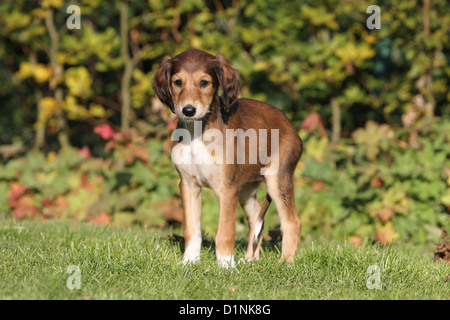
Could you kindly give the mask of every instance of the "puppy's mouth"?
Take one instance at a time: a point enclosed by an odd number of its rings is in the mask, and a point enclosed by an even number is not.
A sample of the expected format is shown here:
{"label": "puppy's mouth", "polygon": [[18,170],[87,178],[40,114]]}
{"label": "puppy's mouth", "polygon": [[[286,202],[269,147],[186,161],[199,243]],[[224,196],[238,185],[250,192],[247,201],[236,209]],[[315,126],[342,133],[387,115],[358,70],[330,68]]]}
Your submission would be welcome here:
{"label": "puppy's mouth", "polygon": [[202,116],[204,117],[187,117],[183,116],[178,118],[180,119],[180,120],[184,122],[189,122],[200,121],[204,119],[206,117]]}

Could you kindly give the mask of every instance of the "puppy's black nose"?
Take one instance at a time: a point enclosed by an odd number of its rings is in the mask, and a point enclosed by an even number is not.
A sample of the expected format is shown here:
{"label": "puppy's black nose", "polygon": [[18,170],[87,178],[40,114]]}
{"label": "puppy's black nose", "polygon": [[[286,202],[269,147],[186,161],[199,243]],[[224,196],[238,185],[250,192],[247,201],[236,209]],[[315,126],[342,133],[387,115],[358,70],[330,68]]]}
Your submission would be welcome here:
{"label": "puppy's black nose", "polygon": [[196,108],[194,106],[189,104],[184,107],[183,106],[182,112],[185,116],[190,117],[192,117],[196,112]]}

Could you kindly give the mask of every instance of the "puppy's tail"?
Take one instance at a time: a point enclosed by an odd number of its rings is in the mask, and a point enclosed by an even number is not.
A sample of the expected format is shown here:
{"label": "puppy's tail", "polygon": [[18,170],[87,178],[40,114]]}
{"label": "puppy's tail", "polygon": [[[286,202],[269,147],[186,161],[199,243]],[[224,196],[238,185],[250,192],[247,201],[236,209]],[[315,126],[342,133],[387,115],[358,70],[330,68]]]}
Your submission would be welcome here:
{"label": "puppy's tail", "polygon": [[259,214],[256,221],[255,226],[254,238],[253,241],[254,245],[257,245],[259,237],[260,234],[263,228],[264,222],[264,218],[270,204],[272,200],[269,194],[267,193],[264,201]]}

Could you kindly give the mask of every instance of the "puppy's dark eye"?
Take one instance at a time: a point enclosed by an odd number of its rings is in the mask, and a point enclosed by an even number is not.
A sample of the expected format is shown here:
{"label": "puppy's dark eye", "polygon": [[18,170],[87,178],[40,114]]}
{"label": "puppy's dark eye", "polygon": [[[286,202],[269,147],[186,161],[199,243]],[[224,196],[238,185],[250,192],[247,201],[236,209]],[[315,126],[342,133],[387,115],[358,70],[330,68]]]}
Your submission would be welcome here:
{"label": "puppy's dark eye", "polygon": [[205,80],[201,80],[200,82],[200,86],[203,88],[207,87],[209,84],[209,82]]}
{"label": "puppy's dark eye", "polygon": [[175,86],[180,87],[182,86],[182,81],[179,79],[178,79],[174,81]]}

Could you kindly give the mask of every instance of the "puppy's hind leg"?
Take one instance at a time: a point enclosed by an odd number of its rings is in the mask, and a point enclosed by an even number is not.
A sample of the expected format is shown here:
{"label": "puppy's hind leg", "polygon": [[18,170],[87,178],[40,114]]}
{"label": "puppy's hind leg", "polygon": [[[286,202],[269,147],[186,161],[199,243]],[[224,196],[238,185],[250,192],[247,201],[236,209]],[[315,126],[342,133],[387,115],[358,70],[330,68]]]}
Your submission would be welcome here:
{"label": "puppy's hind leg", "polygon": [[247,183],[241,190],[239,197],[239,201],[247,217],[249,228],[248,241],[248,245],[245,257],[248,260],[259,259],[260,246],[261,246],[265,214],[270,203],[270,197],[267,196],[262,207],[257,199],[257,188],[261,182],[253,182],[251,183]]}
{"label": "puppy's hind leg", "polygon": [[281,226],[281,230],[283,235],[282,244],[282,253],[281,260],[284,260],[288,262],[292,262],[299,245],[301,229],[301,224],[296,212],[294,201],[294,188],[292,178],[292,174],[286,170],[281,170],[275,175],[270,175],[265,177],[267,183],[268,191],[275,203],[280,218]]}

